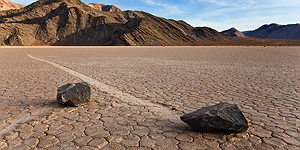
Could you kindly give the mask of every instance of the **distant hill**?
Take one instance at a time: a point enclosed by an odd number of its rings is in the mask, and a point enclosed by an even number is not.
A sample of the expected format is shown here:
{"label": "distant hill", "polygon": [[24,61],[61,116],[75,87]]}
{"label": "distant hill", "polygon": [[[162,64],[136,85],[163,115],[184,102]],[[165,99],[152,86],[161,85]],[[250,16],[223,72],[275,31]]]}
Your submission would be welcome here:
{"label": "distant hill", "polygon": [[246,37],[244,34],[235,28],[233,26],[233,28],[226,30],[222,31],[222,33],[232,37]]}
{"label": "distant hill", "polygon": [[247,31],[240,31],[244,34],[248,33],[254,30],[249,30]]}
{"label": "distant hill", "polygon": [[259,28],[253,31],[246,33],[246,35],[252,37],[257,38],[261,38],[280,39],[293,39],[300,40],[300,24],[278,25],[280,24],[273,23],[268,25],[267,24],[262,26]]}
{"label": "distant hill", "polygon": [[296,40],[280,39],[275,39],[257,38],[245,38],[233,37],[233,39],[219,42],[209,42],[198,44],[201,46],[300,46],[300,40]]}
{"label": "distant hill", "polygon": [[101,11],[113,12],[114,11],[123,11],[117,7],[113,5],[106,5],[102,4],[90,3],[88,6],[92,7]]}
{"label": "distant hill", "polygon": [[205,27],[201,28],[195,28],[183,21],[178,21],[161,18],[141,11],[115,11],[109,12],[100,10],[89,6],[78,0],[40,0],[28,6],[17,10],[0,11],[0,45],[134,45],[198,45],[198,43],[220,41],[231,40],[229,36],[220,33],[213,29]]}
{"label": "distant hill", "polygon": [[0,0],[0,11],[5,10],[15,9],[19,9],[25,7],[25,6],[18,4],[12,2],[8,0]]}

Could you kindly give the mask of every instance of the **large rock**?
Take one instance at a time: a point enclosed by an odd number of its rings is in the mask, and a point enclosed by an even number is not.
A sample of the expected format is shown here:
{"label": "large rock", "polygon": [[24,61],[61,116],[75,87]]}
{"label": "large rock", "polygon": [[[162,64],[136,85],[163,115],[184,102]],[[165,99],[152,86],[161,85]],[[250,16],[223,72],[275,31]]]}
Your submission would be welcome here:
{"label": "large rock", "polygon": [[69,83],[58,88],[57,93],[57,102],[66,105],[79,106],[79,105],[87,103],[90,101],[91,90],[89,86],[86,82],[81,82],[83,83],[79,83],[71,84]]}
{"label": "large rock", "polygon": [[248,128],[248,123],[246,119],[242,113],[238,108],[236,104],[223,103],[219,103],[219,104],[207,107],[205,107],[196,111],[185,115],[180,117],[182,121],[186,123],[194,129],[200,132],[243,132],[247,130]]}

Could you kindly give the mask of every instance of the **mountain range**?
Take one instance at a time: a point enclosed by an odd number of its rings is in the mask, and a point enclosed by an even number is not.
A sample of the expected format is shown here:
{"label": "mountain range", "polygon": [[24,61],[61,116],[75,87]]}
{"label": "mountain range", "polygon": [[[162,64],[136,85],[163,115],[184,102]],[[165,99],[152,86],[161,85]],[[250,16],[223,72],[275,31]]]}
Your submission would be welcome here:
{"label": "mountain range", "polygon": [[200,43],[212,41],[222,41],[231,39],[230,37],[208,27],[196,28],[183,21],[177,21],[154,16],[148,13],[139,11],[117,11],[103,11],[102,5],[95,5],[101,7],[102,11],[94,6],[89,6],[79,0],[40,0],[26,7],[16,10],[0,11],[0,45],[134,45],[196,45]]}
{"label": "mountain range", "polygon": [[243,33],[234,28],[227,30],[221,32],[225,34],[234,37],[244,37],[259,38],[278,39],[287,39],[300,40],[300,24],[296,24],[282,25],[274,23],[270,24],[266,24],[262,26],[257,29],[252,31],[248,31]]}
{"label": "mountain range", "polygon": [[246,34],[248,36],[258,38],[262,38],[281,39],[293,39],[300,40],[300,24],[278,25],[280,24],[273,23],[268,25],[267,24],[262,26],[259,28]]}
{"label": "mountain range", "polygon": [[0,45],[129,45],[133,46],[142,45],[177,45],[189,45],[193,46],[198,45],[208,45],[202,43],[208,43],[212,45],[233,45],[252,45],[299,45],[300,41],[273,40],[263,39],[260,38],[270,38],[299,39],[300,24],[286,25],[280,25],[276,24],[264,25],[256,30],[243,33],[234,28],[224,31],[221,33],[209,27],[194,27],[183,21],[177,21],[170,19],[161,18],[142,11],[123,11],[116,6],[92,3],[87,5],[79,0],[40,0],[25,7],[11,2],[8,0],[0,0],[1,7],[0,12]]}

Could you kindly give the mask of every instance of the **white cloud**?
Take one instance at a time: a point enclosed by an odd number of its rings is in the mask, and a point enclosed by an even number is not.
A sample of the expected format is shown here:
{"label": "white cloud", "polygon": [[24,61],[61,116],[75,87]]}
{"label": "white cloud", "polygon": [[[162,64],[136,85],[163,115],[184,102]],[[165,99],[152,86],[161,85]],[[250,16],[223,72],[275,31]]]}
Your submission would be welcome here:
{"label": "white cloud", "polygon": [[155,2],[152,0],[141,0],[144,2],[150,5],[155,6],[159,6],[163,7],[167,9],[167,11],[172,10],[170,11],[174,12],[179,10],[179,12],[177,13],[182,13],[182,11],[180,11],[178,7],[179,6],[167,4],[156,2]]}
{"label": "white cloud", "polygon": [[269,4],[269,6],[274,7],[285,7],[296,6],[300,6],[300,1],[298,0],[267,0],[262,2],[265,3]]}
{"label": "white cloud", "polygon": [[190,0],[190,4],[194,4],[194,0]]}
{"label": "white cloud", "polygon": [[227,6],[231,4],[227,2],[229,1],[223,0],[198,0],[199,2],[208,3],[215,4],[221,6]]}
{"label": "white cloud", "polygon": [[[288,24],[292,24],[299,23],[299,18],[298,16],[293,14],[293,12],[287,12],[289,13],[284,13],[273,15],[275,14],[260,15],[256,15],[250,16],[243,18],[236,18],[225,20],[210,20],[205,18],[193,19],[187,19],[186,21],[192,25],[195,26],[207,26],[215,29],[221,32],[221,31],[234,27],[241,31],[253,30],[258,28],[264,24],[276,23],[284,25]],[[289,16],[291,17],[286,17]]]}
{"label": "white cloud", "polygon": [[155,8],[154,12],[151,13],[155,13],[163,17],[164,15],[168,16],[178,14],[182,14],[187,13],[182,10],[176,5],[163,3],[159,2],[155,2],[154,0],[142,0],[142,2],[146,3],[148,5],[155,7]]}
{"label": "white cloud", "polygon": [[271,23],[287,24],[290,23],[298,23],[300,20],[299,14],[300,12],[300,0],[267,0],[263,1],[257,0],[203,0],[196,0],[195,2],[200,2],[207,7],[202,10],[198,12],[194,15],[188,18],[185,18],[186,21],[194,26],[208,26],[216,29],[220,31],[233,27],[243,30],[255,29],[264,24]]}

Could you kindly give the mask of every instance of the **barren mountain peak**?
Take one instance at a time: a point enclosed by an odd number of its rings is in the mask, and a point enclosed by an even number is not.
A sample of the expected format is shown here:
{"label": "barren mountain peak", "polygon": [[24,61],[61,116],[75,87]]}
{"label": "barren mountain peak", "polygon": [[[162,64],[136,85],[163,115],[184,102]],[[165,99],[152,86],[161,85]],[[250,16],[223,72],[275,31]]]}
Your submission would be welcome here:
{"label": "barren mountain peak", "polygon": [[237,37],[247,37],[245,35],[234,27],[231,28],[227,30],[223,31],[222,32],[222,33],[228,35],[228,36]]}
{"label": "barren mountain peak", "polygon": [[96,3],[90,3],[88,6],[92,7],[101,11],[106,11],[110,12],[115,11],[123,11],[117,7],[113,5],[98,4]]}
{"label": "barren mountain peak", "polygon": [[23,7],[25,7],[25,6],[18,4],[12,2],[8,0],[0,0],[0,11],[5,10],[15,9],[19,9]]}

